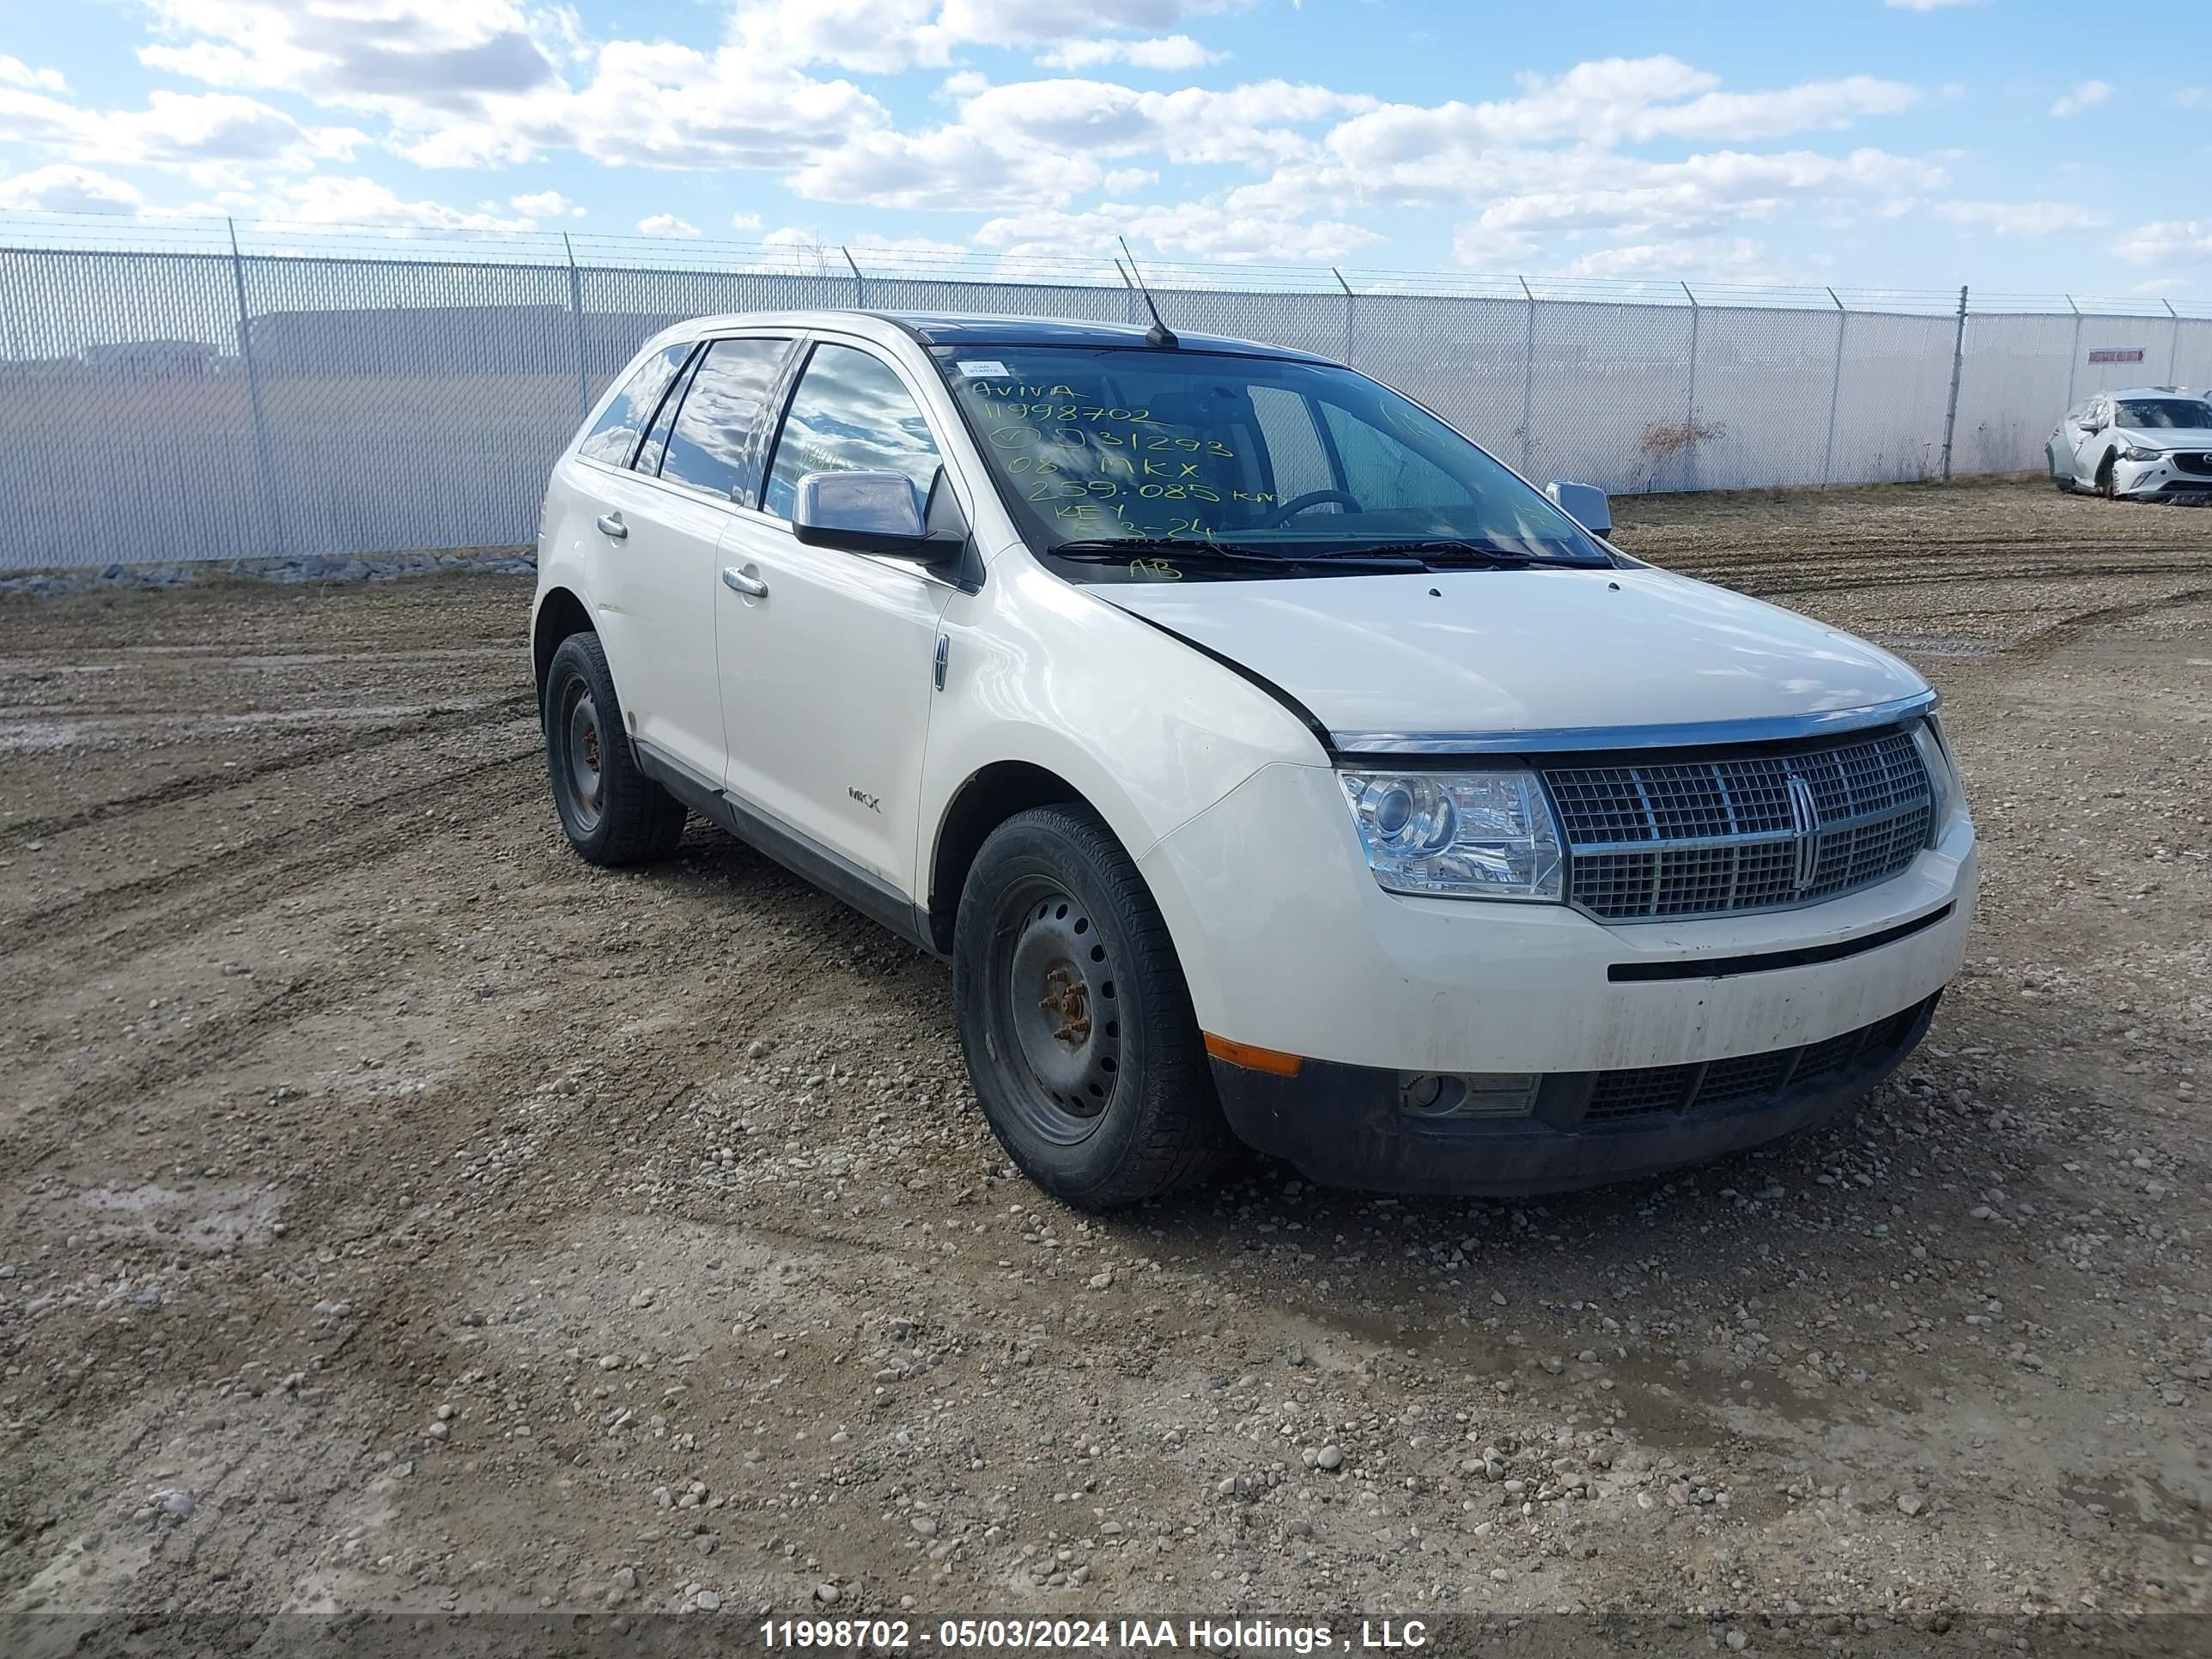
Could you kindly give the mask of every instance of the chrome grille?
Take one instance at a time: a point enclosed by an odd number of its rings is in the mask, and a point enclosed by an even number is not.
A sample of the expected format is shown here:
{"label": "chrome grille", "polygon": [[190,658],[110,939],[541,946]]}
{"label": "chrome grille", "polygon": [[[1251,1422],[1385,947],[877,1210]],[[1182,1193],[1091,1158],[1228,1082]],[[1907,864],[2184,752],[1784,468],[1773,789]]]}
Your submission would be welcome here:
{"label": "chrome grille", "polygon": [[1847,743],[1768,749],[1714,759],[1551,767],[1544,771],[1570,851],[1571,902],[1601,920],[1657,920],[1770,908],[1829,897],[1887,878],[1904,869],[1927,840],[1933,805],[1929,781],[1911,732],[1900,730]]}

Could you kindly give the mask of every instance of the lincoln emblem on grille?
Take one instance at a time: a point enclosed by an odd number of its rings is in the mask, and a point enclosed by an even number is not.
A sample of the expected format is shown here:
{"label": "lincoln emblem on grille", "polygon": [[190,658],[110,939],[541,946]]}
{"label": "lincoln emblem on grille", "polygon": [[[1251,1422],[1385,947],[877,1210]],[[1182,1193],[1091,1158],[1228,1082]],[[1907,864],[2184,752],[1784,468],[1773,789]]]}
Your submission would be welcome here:
{"label": "lincoln emblem on grille", "polygon": [[1794,881],[1796,892],[1802,894],[1812,884],[1817,866],[1819,811],[1809,786],[1802,776],[1793,770],[1787,775],[1786,783],[1790,805],[1793,829],[1796,836]]}

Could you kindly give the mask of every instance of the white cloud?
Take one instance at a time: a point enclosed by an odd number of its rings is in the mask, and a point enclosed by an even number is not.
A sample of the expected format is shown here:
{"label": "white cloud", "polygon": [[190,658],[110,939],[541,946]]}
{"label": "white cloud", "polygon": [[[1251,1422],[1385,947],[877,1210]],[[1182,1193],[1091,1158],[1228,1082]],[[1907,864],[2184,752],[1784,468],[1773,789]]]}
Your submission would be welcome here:
{"label": "white cloud", "polygon": [[1839,130],[1864,117],[1901,112],[1919,100],[1917,88],[1863,75],[1761,92],[1722,91],[1717,77],[1670,57],[1585,62],[1557,76],[1523,76],[1517,98],[1470,105],[1455,101],[1435,106],[1388,105],[1346,122],[1329,136],[1330,147],[1350,166],[1431,165],[1457,155],[1506,146],[1568,141],[1597,148],[1659,139],[1745,141],[1814,130]]}
{"label": "white cloud", "polygon": [[556,80],[556,66],[520,9],[506,0],[147,0],[159,40],[137,54],[149,67],[218,86],[290,90],[328,104],[396,113],[429,107],[459,114],[481,109],[487,100],[543,88]]}
{"label": "white cloud", "polygon": [[976,241],[1013,259],[1048,257],[1063,261],[1109,250],[1121,234],[1149,243],[1165,257],[1237,264],[1260,261],[1332,262],[1384,240],[1364,227],[1336,220],[1311,221],[1241,210],[1231,191],[1223,196],[1163,206],[1136,206],[1109,204],[1083,212],[1046,210],[1006,216],[988,220],[975,234]]}
{"label": "white cloud", "polygon": [[1104,174],[1102,181],[1103,189],[1109,195],[1125,196],[1156,185],[1159,179],[1158,172],[1147,168],[1129,167],[1109,169]]}
{"label": "white cloud", "polygon": [[1763,246],[1752,239],[1739,237],[1694,239],[1620,246],[1584,254],[1568,262],[1555,274],[1572,277],[1614,279],[1719,277],[1740,283],[1774,279]]}
{"label": "white cloud", "polygon": [[2063,118],[2077,114],[2107,101],[2115,88],[2101,80],[2091,79],[2083,82],[2059,98],[2051,106],[2050,113],[2054,117]]}
{"label": "white cloud", "polygon": [[758,230],[764,222],[761,215],[752,212],[740,211],[732,215],[730,221],[731,228],[741,231]]}
{"label": "white cloud", "polygon": [[1097,40],[1073,41],[1040,54],[1036,60],[1040,66],[1075,71],[1122,62],[1137,68],[1164,71],[1189,70],[1222,61],[1226,54],[1209,50],[1188,35],[1179,35],[1136,40]]}
{"label": "white cloud", "polygon": [[1239,0],[1115,0],[1104,16],[1094,0],[945,0],[939,23],[955,39],[969,43],[1025,46],[1089,37],[1110,18],[1109,27],[1133,31],[1164,31],[1191,17],[1218,14],[1237,9]]}
{"label": "white cloud", "polygon": [[1936,211],[1957,223],[1983,226],[2001,235],[2045,235],[2060,232],[2094,229],[2110,222],[2108,215],[2074,204],[2048,200],[2013,203],[1967,200],[1955,200],[1936,204]]}
{"label": "white cloud", "polygon": [[642,218],[637,222],[635,228],[640,234],[655,237],[691,239],[699,237],[702,234],[699,227],[674,215],[664,212]]}
{"label": "white cloud", "polygon": [[9,55],[0,54],[0,82],[29,89],[59,94],[67,91],[67,82],[60,71],[49,68],[34,68]]}
{"label": "white cloud", "polygon": [[226,191],[184,210],[189,214],[233,216],[271,226],[295,224],[457,231],[516,232],[535,228],[530,217],[501,212],[495,204],[487,203],[471,211],[434,201],[404,198],[387,185],[367,177],[316,176],[283,180],[266,191]]}
{"label": "white cloud", "polygon": [[2145,224],[2125,234],[2112,249],[2115,255],[2133,264],[2144,264],[2162,262],[2199,264],[2212,262],[2212,218],[2184,221],[2160,221]]}
{"label": "white cloud", "polygon": [[143,110],[94,110],[38,93],[0,88],[0,141],[27,143],[85,164],[144,165],[179,169],[205,187],[240,184],[246,168],[307,171],[322,161],[347,159],[369,136],[350,127],[304,127],[293,117],[257,100],[232,94],[185,94],[157,89]]}
{"label": "white cloud", "polygon": [[518,213],[528,218],[539,221],[568,218],[580,219],[586,216],[586,209],[566,198],[558,190],[547,191],[509,198],[509,205]]}
{"label": "white cloud", "polygon": [[88,168],[69,164],[54,164],[0,180],[0,209],[80,213],[130,213],[143,205],[140,193],[131,184]]}
{"label": "white cloud", "polygon": [[1174,163],[1265,165],[1310,154],[1314,143],[1297,128],[1372,106],[1372,99],[1318,87],[1273,82],[1221,90],[1196,88],[1152,93],[1097,80],[1066,78],[984,87],[966,98],[957,120],[916,134],[887,129],[865,132],[794,170],[787,181],[795,191],[812,198],[895,208],[997,210],[1061,205],[1103,185],[1103,161],[1154,153]]}
{"label": "white cloud", "polygon": [[1885,4],[1890,9],[1923,13],[1946,9],[1974,6],[1988,3],[1988,0],[1885,0]]}
{"label": "white cloud", "polygon": [[732,21],[732,32],[751,52],[793,67],[820,60],[860,72],[889,74],[916,66],[940,67],[948,64],[957,37],[933,20],[937,0],[767,0],[741,7]]}

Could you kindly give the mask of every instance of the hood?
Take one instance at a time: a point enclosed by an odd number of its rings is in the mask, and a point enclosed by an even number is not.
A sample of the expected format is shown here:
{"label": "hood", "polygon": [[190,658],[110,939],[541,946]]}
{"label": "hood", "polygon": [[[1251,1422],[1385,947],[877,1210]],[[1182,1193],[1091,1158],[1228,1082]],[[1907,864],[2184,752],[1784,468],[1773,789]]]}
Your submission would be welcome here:
{"label": "hood", "polygon": [[1927,682],[1891,654],[1806,617],[1692,580],[1648,568],[1577,570],[1487,570],[1280,580],[1091,585],[1087,592],[1179,635],[1265,679],[1302,702],[1346,749],[1364,734],[1521,734],[1600,727],[1667,726],[1838,713],[1917,696]]}
{"label": "hood", "polygon": [[2113,428],[2114,435],[2127,442],[2144,447],[2165,450],[2212,450],[2212,428],[2135,428],[2118,427]]}

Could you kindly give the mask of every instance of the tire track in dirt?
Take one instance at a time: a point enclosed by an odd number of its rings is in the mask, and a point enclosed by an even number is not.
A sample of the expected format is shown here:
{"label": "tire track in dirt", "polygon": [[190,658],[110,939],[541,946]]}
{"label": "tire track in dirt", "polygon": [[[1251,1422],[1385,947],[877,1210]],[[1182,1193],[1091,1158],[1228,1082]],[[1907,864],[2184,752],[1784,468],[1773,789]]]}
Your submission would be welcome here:
{"label": "tire track in dirt", "polygon": [[100,801],[75,811],[21,821],[0,830],[0,848],[54,836],[149,808],[172,805],[254,781],[273,779],[304,768],[351,757],[364,757],[388,744],[413,741],[515,718],[535,708],[535,697],[517,695],[489,707],[434,710],[414,724],[402,727],[382,727],[365,740],[335,739],[300,747],[258,763],[171,779],[152,788]]}
{"label": "tire track in dirt", "polygon": [[[11,939],[10,973],[0,985],[15,985],[21,971],[36,965],[40,980],[50,980],[55,957],[31,959],[35,948],[58,940],[67,944],[58,960],[96,957],[111,966],[165,944],[180,933],[200,932],[315,881],[337,864],[362,862],[390,854],[420,839],[416,818],[425,799],[454,799],[465,808],[444,822],[478,822],[519,802],[528,791],[522,772],[542,763],[542,750],[533,744],[404,785],[339,808],[341,821],[378,808],[390,808],[380,823],[318,843],[300,856],[284,857],[279,849],[313,838],[332,818],[310,819],[230,847],[195,862],[106,887],[54,907],[0,920]],[[158,898],[180,925],[164,931],[129,908],[141,898]],[[481,781],[508,769],[518,771],[510,787],[487,794]],[[123,925],[95,933],[89,930],[111,920]]]}

